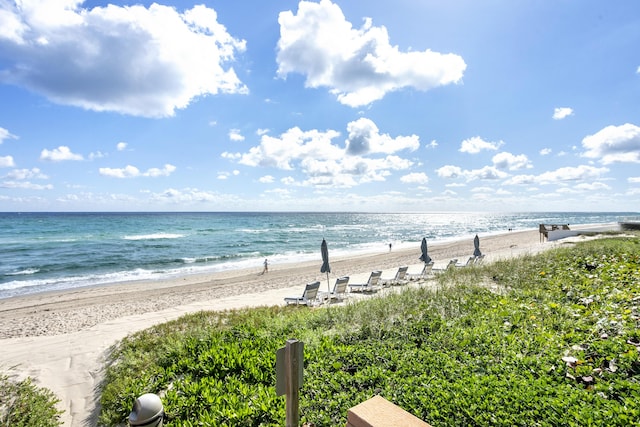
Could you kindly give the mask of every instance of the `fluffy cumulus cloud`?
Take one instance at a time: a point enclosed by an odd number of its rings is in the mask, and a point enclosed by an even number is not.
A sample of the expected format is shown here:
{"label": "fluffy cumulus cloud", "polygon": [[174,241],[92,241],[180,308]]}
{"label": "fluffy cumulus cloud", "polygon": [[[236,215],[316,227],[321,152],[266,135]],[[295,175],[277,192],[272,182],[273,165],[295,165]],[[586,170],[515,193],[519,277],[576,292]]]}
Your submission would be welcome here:
{"label": "fluffy cumulus cloud", "polygon": [[366,118],[362,118],[349,123],[347,127],[348,134],[348,138],[346,142],[348,154],[358,154],[380,153],[391,154],[401,150],[407,149],[413,151],[417,150],[420,145],[418,135],[404,136],[393,138],[387,134],[380,134],[378,129],[374,122]]}
{"label": "fluffy cumulus cloud", "polygon": [[588,158],[599,159],[601,163],[606,165],[617,162],[640,163],[640,127],[628,123],[620,126],[608,126],[594,134],[585,137],[582,142],[582,146],[586,150],[582,155]]}
{"label": "fluffy cumulus cloud", "polygon": [[509,175],[494,166],[486,166],[482,168],[469,170],[465,170],[457,166],[450,165],[446,165],[436,170],[436,174],[441,178],[448,179],[456,179],[461,178],[467,181],[482,180],[490,180],[488,181],[503,179]]}
{"label": "fluffy cumulus cloud", "polygon": [[223,25],[218,22],[216,11],[202,5],[180,12],[174,8],[154,3],[147,7],[141,5],[83,8],[81,0],[25,0],[18,2],[0,2],[0,47],[5,53],[5,60],[13,65],[5,68],[0,76],[0,82],[20,86],[40,94],[57,103],[98,111],[110,111],[139,116],[157,117],[172,116],[176,109],[185,108],[195,97],[220,93],[246,93],[247,89],[228,64],[234,60],[237,52],[245,51],[245,42],[231,36]]}
{"label": "fluffy cumulus cloud", "polygon": [[527,156],[523,154],[519,155],[515,155],[511,153],[507,152],[502,152],[495,155],[492,159],[493,163],[496,168],[501,169],[515,170],[533,168]]}
{"label": "fluffy cumulus cloud", "polygon": [[429,178],[428,177],[425,173],[420,172],[418,173],[412,173],[405,175],[400,178],[401,182],[408,184],[414,184],[425,185],[429,182]]}
{"label": "fluffy cumulus cloud", "polygon": [[459,55],[434,52],[430,50],[402,52],[396,46],[392,46],[386,28],[373,26],[371,20],[367,18],[362,28],[355,28],[346,19],[340,7],[329,0],[322,0],[318,3],[305,1],[299,2],[297,14],[289,10],[279,14],[280,34],[277,57],[278,76],[285,78],[289,73],[299,73],[306,76],[306,87],[327,87],[340,103],[353,107],[363,106],[383,98],[387,93],[409,87],[424,91],[440,86],[460,82],[467,65]]}
{"label": "fluffy cumulus cloud", "polygon": [[553,119],[556,120],[560,120],[572,115],[573,115],[573,109],[568,107],[559,107],[554,109]]}
{"label": "fluffy cumulus cloud", "polygon": [[247,166],[273,168],[288,171],[299,171],[305,176],[299,181],[290,176],[280,181],[287,185],[295,185],[329,187],[350,187],[369,182],[385,180],[393,171],[406,170],[414,163],[395,154],[402,151],[413,151],[419,148],[419,138],[415,135],[394,137],[380,133],[376,125],[369,119],[362,118],[347,124],[348,136],[343,147],[333,142],[341,135],[338,131],[328,130],[323,132],[316,130],[304,131],[296,127],[288,130],[278,137],[262,135],[260,145],[250,148],[246,153],[223,153],[222,157]]}
{"label": "fluffy cumulus cloud", "polygon": [[64,161],[79,161],[83,160],[83,155],[73,153],[69,147],[65,146],[61,146],[52,150],[44,149],[41,151],[40,160],[47,161],[57,162]]}
{"label": "fluffy cumulus cloud", "polygon": [[0,167],[6,168],[7,167],[13,167],[16,165],[12,156],[0,156]]}
{"label": "fluffy cumulus cloud", "polygon": [[163,168],[151,168],[144,172],[140,171],[137,167],[129,165],[123,168],[99,168],[100,175],[116,178],[124,178],[147,177],[159,177],[168,176],[176,170],[176,167],[170,164],[166,164]]}
{"label": "fluffy cumulus cloud", "polygon": [[484,150],[494,151],[498,150],[499,147],[503,145],[503,141],[496,142],[484,141],[481,137],[477,136],[462,141],[459,151],[465,153],[476,154]]}

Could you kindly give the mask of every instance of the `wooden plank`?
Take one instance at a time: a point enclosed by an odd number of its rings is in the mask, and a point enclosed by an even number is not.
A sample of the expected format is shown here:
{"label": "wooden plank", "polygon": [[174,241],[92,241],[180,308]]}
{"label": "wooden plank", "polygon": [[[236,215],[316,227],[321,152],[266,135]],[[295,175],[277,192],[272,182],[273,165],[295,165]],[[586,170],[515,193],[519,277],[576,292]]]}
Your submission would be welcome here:
{"label": "wooden plank", "polygon": [[380,396],[374,396],[374,397],[349,409],[348,414],[346,427],[431,427],[430,425],[408,412]]}

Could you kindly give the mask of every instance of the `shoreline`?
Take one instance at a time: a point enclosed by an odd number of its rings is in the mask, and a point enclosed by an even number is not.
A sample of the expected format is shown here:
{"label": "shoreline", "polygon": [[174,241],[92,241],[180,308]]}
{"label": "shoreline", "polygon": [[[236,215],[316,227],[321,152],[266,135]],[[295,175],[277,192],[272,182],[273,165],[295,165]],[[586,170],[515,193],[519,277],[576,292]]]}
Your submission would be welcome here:
{"label": "shoreline", "polygon": [[[320,273],[321,260],[272,265],[268,273],[263,276],[259,267],[191,275],[167,279],[124,282],[24,295],[0,300],[0,339],[64,334],[86,329],[103,322],[134,314],[142,314],[199,301],[204,301],[256,292],[287,288],[297,284],[301,289],[306,283],[318,280],[326,284],[327,279],[325,274]],[[374,254],[359,254],[347,257],[330,258],[331,272],[329,276],[330,283],[340,276],[354,276],[372,271],[396,268],[402,265],[419,265],[419,245],[414,249],[404,249]],[[532,250],[531,243],[539,243],[538,230],[526,230],[494,234],[481,238],[481,250],[487,254],[487,261],[495,260],[500,253],[518,251],[525,245],[527,250]],[[443,266],[453,257],[464,263],[474,250],[472,238],[429,244],[429,253],[436,263],[435,268]]]}

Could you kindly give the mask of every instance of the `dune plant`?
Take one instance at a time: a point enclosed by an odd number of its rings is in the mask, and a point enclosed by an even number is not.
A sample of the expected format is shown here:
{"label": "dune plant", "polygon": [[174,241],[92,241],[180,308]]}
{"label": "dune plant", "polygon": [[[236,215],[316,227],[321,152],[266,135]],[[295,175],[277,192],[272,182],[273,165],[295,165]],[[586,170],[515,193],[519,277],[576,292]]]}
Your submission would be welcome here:
{"label": "dune plant", "polygon": [[103,388],[101,424],[114,426],[124,421],[136,396],[151,391],[161,395],[167,411],[166,426],[275,426],[284,424],[284,399],[275,395],[275,351],[291,337],[305,342],[304,380],[300,403],[302,421],[321,426],[345,425],[347,409],[377,394],[436,426],[490,425],[495,426],[584,426],[589,425],[640,426],[640,333],[640,244],[638,239],[610,238],[471,268],[449,270],[423,286],[338,307],[321,308],[269,307],[193,315],[143,331],[124,340],[113,352]]}
{"label": "dune plant", "polygon": [[24,380],[17,380],[5,374],[0,374],[0,426],[25,427],[56,427],[61,425],[60,418],[62,412],[57,409],[56,405],[59,401],[50,390],[39,387],[33,384],[32,380],[28,378]]}

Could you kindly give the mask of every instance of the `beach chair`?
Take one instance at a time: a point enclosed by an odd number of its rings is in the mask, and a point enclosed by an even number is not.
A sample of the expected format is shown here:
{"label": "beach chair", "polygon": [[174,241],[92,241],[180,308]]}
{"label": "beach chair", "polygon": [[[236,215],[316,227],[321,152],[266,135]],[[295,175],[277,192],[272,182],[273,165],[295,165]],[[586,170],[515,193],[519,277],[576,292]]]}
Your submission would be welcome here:
{"label": "beach chair", "polygon": [[318,301],[318,291],[320,286],[320,282],[318,280],[317,282],[309,283],[306,285],[303,293],[301,297],[285,297],[284,299],[287,305],[292,304],[297,304],[295,305],[304,304],[310,306],[314,304]]}
{"label": "beach chair", "polygon": [[448,270],[446,269],[454,268],[456,267],[458,260],[459,259],[454,258],[453,260],[452,258],[444,268],[433,268],[432,271],[435,272],[439,273]]}
{"label": "beach chair", "polygon": [[393,278],[383,279],[381,278],[382,283],[385,285],[402,285],[407,283],[407,277],[408,266],[399,267],[394,277]]}
{"label": "beach chair", "polygon": [[434,261],[430,261],[429,263],[425,263],[423,267],[421,272],[417,274],[411,274],[407,273],[406,277],[410,280],[415,280],[424,279],[428,277],[428,276],[432,274],[432,270],[434,265]]}
{"label": "beach chair", "polygon": [[367,282],[363,284],[350,284],[348,285],[351,292],[372,292],[377,291],[378,286],[382,272],[383,271],[376,270],[371,273]]}
{"label": "beach chair", "polygon": [[339,302],[343,301],[347,296],[347,288],[349,279],[348,275],[337,279],[331,292],[325,293],[324,298],[330,303],[334,301]]}
{"label": "beach chair", "polygon": [[459,264],[456,262],[455,266],[460,268],[461,267],[465,267],[472,266],[475,262],[475,256],[472,256],[468,258],[467,262],[463,264]]}
{"label": "beach chair", "polygon": [[483,263],[485,255],[483,254],[475,258],[474,265],[481,265]]}

